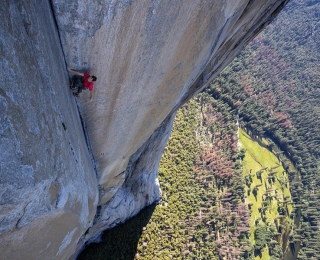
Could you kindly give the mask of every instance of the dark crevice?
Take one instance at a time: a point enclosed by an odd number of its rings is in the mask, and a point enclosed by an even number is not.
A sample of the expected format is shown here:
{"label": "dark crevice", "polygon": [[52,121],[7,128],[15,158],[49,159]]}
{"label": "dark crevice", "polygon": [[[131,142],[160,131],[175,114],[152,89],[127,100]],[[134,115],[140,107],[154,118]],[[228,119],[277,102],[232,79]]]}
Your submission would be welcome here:
{"label": "dark crevice", "polygon": [[91,145],[88,133],[86,127],[85,122],[81,114],[78,103],[76,100],[77,111],[78,109],[79,116],[81,123],[81,124],[83,131],[86,144],[86,146],[88,150],[91,160],[93,164],[93,168],[95,172],[96,176],[98,176],[98,174],[92,151]]}
{"label": "dark crevice", "polygon": [[52,0],[49,0],[50,7],[53,19],[55,24],[56,30],[58,35],[61,48],[65,64],[65,65],[67,69],[67,63],[65,57],[64,49],[62,44],[61,37],[58,24],[57,20],[55,15],[54,8]]}
{"label": "dark crevice", "polygon": [[98,206],[97,209],[96,214],[93,219],[93,225],[95,225],[98,221],[99,219],[100,221],[101,215],[101,206]]}
{"label": "dark crevice", "polygon": [[23,213],[20,218],[16,221],[15,227],[18,229],[22,228],[20,227],[19,226],[19,225],[25,214],[27,210],[27,208],[32,202],[32,201],[28,203],[24,206],[23,211]]}
{"label": "dark crevice", "polygon": [[55,206],[57,208],[59,203],[61,199],[61,188],[59,188],[59,191],[56,199]]}
{"label": "dark crevice", "polygon": [[[85,139],[86,144],[93,166],[96,176],[98,176],[96,166],[93,155],[90,143],[88,134],[86,128],[85,123],[80,111],[79,106],[77,101],[76,100],[77,111],[78,109],[79,116]],[[54,5],[52,1],[53,0],[49,0],[50,7],[53,18],[58,36],[59,37],[59,41],[63,57],[64,63],[65,61],[65,65],[66,69],[68,67],[67,64],[65,56],[65,54],[62,42],[59,28],[58,23],[54,10]],[[70,81],[70,77],[68,73],[68,77]]]}

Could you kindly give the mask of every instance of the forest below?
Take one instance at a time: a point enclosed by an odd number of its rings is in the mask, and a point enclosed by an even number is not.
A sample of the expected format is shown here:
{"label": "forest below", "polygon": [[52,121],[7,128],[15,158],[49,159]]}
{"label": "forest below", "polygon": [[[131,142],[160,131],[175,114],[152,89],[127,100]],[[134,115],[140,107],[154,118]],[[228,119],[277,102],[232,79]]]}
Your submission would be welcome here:
{"label": "forest below", "polygon": [[163,197],[157,205],[152,205],[127,222],[105,233],[100,244],[91,244],[77,259],[279,259],[292,260],[319,259],[320,251],[320,130],[320,84],[319,80],[320,40],[320,2],[313,0],[292,0],[273,23],[268,26],[220,75],[209,87],[178,111],[170,139],[164,153],[159,170],[159,179]]}
{"label": "forest below", "polygon": [[207,90],[215,98],[222,99],[232,107],[237,109],[241,126],[251,132],[252,135],[271,139],[290,160],[294,165],[294,169],[289,169],[290,163],[285,163],[284,167],[288,170],[292,196],[294,204],[294,219],[296,224],[290,237],[290,243],[293,254],[292,259],[316,259],[320,254],[320,238],[319,233],[320,217],[320,169],[319,165],[320,147],[320,86],[319,82],[320,14],[320,4],[316,1],[292,1],[276,20],[247,47]]}

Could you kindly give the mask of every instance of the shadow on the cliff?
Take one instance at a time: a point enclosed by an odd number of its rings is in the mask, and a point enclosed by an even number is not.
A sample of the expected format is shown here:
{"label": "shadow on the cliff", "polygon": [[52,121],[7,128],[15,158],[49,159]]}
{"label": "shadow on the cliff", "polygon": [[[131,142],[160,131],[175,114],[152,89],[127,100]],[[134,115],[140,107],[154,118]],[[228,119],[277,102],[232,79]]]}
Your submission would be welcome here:
{"label": "shadow on the cliff", "polygon": [[138,242],[143,231],[143,227],[145,227],[149,221],[151,217],[156,206],[156,203],[155,203],[145,208],[135,216],[124,223],[112,229],[105,231],[102,236],[100,243],[93,243],[88,245],[80,254],[77,259],[78,260],[130,260],[134,259],[137,252],[137,248]]}

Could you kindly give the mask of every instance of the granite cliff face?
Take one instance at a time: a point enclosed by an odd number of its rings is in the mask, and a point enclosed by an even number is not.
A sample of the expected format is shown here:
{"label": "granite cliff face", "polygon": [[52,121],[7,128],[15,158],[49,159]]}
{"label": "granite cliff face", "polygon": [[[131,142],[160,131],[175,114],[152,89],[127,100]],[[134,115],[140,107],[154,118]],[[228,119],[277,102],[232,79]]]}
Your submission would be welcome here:
{"label": "granite cliff face", "polygon": [[[67,259],[74,256],[85,242],[96,237],[102,230],[109,228],[135,214],[142,208],[160,198],[160,192],[157,177],[157,167],[168,136],[176,109],[207,85],[281,9],[288,0],[241,0],[233,1],[219,0],[139,1],[127,0],[93,1],[79,0],[43,2],[27,1],[5,1],[1,6],[0,36],[1,70],[0,74],[4,82],[0,88],[0,219],[1,259],[23,259],[27,256],[31,259]],[[85,70],[97,76],[93,101],[89,101],[88,92],[75,102],[68,87],[66,64],[73,69]]]}
{"label": "granite cliff face", "polygon": [[65,63],[52,11],[48,2],[40,4],[36,1],[6,1],[1,4],[0,38],[1,68],[0,73],[2,80],[0,88],[0,242],[0,259],[67,259],[75,252],[78,240],[92,224],[98,201],[98,187],[92,159],[88,151],[75,101],[68,88],[68,78],[65,68]]}

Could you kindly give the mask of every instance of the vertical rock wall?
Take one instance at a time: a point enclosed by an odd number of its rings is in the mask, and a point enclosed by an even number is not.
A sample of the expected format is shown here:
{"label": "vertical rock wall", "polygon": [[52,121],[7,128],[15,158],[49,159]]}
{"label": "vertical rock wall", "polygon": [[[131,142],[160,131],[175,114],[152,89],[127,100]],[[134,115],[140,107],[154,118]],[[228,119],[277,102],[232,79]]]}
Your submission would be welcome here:
{"label": "vertical rock wall", "polygon": [[[253,36],[257,34],[288,0],[201,0],[197,1],[191,0],[105,0],[99,1],[75,0],[65,1],[5,0],[0,7],[1,16],[0,29],[1,76],[3,83],[0,87],[0,248],[2,253],[0,259],[67,259],[80,249],[84,242],[94,237],[101,231],[123,221],[160,197],[157,179],[157,167],[168,136],[176,109],[207,85],[232,59]],[[72,69],[85,70],[98,76],[92,103],[87,92],[78,100],[80,110],[89,137],[86,141],[75,102],[68,87],[68,77],[65,70],[66,62]],[[56,29],[55,20],[58,24],[59,34]]]}
{"label": "vertical rock wall", "polygon": [[68,87],[68,78],[64,59],[54,19],[49,1],[1,1],[0,10],[1,15],[0,24],[0,75],[2,83],[0,87],[0,244],[0,259],[67,259],[75,250],[78,240],[92,224],[98,200],[98,191],[95,171],[88,151],[76,105]]}
{"label": "vertical rock wall", "polygon": [[[111,211],[106,206],[114,200],[120,200],[116,192],[121,192],[123,183],[128,178],[126,168],[140,147],[148,147],[149,137],[159,126],[164,119],[195,94],[205,87],[278,12],[287,1],[273,0],[254,1],[244,0],[231,1],[219,0],[209,0],[195,1],[191,0],[171,1],[164,0],[150,1],[102,1],[86,3],[86,1],[70,1],[66,4],[63,0],[54,1],[54,8],[57,19],[67,63],[73,68],[87,70],[98,77],[92,103],[86,95],[81,98],[81,111],[88,125],[92,151],[98,172],[100,207],[112,215]],[[123,207],[128,207],[130,200],[123,199]],[[105,221],[99,216],[100,221]]]}
{"label": "vertical rock wall", "polygon": [[[119,189],[112,199],[107,203],[98,207],[98,211],[94,221],[94,225],[81,240],[90,242],[100,238],[99,237],[101,231],[111,228],[137,213],[147,205],[149,205],[160,199],[160,189],[158,179],[158,167],[160,159],[171,131],[174,115],[171,115],[162,123],[143,146],[139,148],[135,154],[131,156],[126,170],[124,174],[126,178],[123,185]],[[82,244],[80,242],[79,244],[78,253],[81,248]]]}
{"label": "vertical rock wall", "polygon": [[222,68],[226,66],[251,38],[259,32],[272,18],[286,1],[276,0],[251,1],[247,0],[228,1],[224,0],[203,0],[199,1],[187,0],[172,1],[164,0],[135,1],[131,0],[99,1],[72,0],[67,2],[60,0],[55,0],[54,7],[67,63],[74,69],[85,69],[98,76],[93,102],[89,102],[88,97],[81,97],[81,109],[85,119],[88,123],[88,129],[95,161],[97,165],[100,191],[100,206],[109,201],[126,179],[125,172],[130,157],[144,143],[167,116],[212,80]]}

